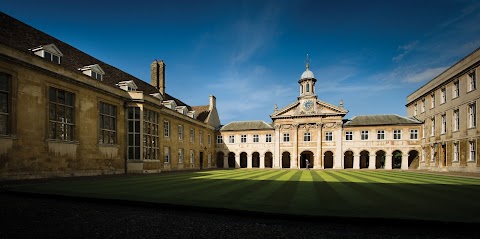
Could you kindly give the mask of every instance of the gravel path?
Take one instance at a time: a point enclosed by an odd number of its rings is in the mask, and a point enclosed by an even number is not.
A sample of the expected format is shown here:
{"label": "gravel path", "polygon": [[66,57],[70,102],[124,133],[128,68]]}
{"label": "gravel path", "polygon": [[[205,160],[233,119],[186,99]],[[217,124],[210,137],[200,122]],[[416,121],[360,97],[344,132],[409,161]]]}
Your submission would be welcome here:
{"label": "gravel path", "polygon": [[177,208],[150,205],[148,206],[121,204],[105,201],[88,201],[70,198],[46,197],[0,192],[0,238],[263,238],[412,238],[480,238],[480,233],[476,224],[465,224],[423,223],[388,221],[368,221],[316,219],[300,218],[275,218],[271,216],[250,214],[233,214],[226,212],[211,212],[204,210]]}

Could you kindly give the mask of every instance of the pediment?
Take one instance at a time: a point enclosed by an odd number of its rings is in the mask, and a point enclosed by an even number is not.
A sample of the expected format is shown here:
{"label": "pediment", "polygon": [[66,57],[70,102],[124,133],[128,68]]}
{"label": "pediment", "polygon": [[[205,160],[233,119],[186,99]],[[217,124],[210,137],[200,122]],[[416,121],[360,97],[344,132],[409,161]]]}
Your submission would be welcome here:
{"label": "pediment", "polygon": [[316,102],[310,111],[303,108],[301,104],[302,102],[299,100],[279,110],[277,110],[270,116],[272,119],[277,118],[288,118],[301,117],[316,116],[314,117],[322,116],[326,116],[339,115],[343,116],[347,114],[348,111],[339,106],[335,106],[326,102],[317,99],[313,101]]}

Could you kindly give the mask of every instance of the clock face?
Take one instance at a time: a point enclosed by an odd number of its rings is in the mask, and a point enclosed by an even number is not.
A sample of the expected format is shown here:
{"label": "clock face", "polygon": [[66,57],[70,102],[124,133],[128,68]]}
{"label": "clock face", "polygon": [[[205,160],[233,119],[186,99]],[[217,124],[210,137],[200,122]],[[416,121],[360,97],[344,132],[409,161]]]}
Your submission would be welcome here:
{"label": "clock face", "polygon": [[306,101],[305,101],[303,105],[304,109],[307,110],[311,110],[313,107],[313,102],[310,100]]}

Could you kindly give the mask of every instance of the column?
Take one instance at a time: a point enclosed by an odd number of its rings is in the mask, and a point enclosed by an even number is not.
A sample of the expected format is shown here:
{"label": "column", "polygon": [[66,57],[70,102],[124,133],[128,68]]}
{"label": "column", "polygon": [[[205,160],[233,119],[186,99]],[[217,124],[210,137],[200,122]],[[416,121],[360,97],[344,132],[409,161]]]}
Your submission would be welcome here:
{"label": "column", "polygon": [[368,169],[376,169],[376,154],[370,154],[369,159],[369,165]]}
{"label": "column", "polygon": [[235,168],[240,168],[240,154],[235,154]]}
{"label": "column", "polygon": [[298,124],[292,124],[293,131],[292,136],[293,134],[293,152],[291,155],[291,168],[299,168],[300,166],[298,163],[298,141],[297,137],[298,133]]}
{"label": "column", "polygon": [[323,124],[321,123],[316,123],[317,131],[317,137],[316,152],[314,158],[315,158],[314,169],[322,169],[324,168],[323,159],[322,161],[323,156],[322,151],[322,128]]}
{"label": "column", "polygon": [[272,162],[273,163],[272,167],[275,168],[281,168],[281,162],[280,164],[281,159],[280,150],[280,131],[281,125],[275,125],[275,132],[274,139],[275,147]]}
{"label": "column", "polygon": [[224,156],[224,168],[228,168],[229,167],[228,162],[228,154],[227,154],[225,155]]}
{"label": "column", "polygon": [[265,158],[264,154],[262,155],[260,155],[260,163],[259,167],[263,169],[264,167],[265,169]]}
{"label": "column", "polygon": [[247,154],[247,168],[252,168],[252,154]]}
{"label": "column", "polygon": [[337,130],[333,131],[335,132],[334,137],[336,151],[335,149],[334,166],[334,168],[337,169],[342,169],[344,168],[343,161],[343,155],[344,157],[342,150],[342,131],[341,122],[339,127],[339,123],[335,122],[333,128]]}
{"label": "column", "polygon": [[354,154],[353,165],[353,169],[360,169],[360,155],[358,154]]}
{"label": "column", "polygon": [[385,157],[385,165],[384,169],[389,170],[393,169],[392,168],[392,154],[386,154]]}
{"label": "column", "polygon": [[401,169],[404,170],[408,170],[408,154],[403,154],[402,156]]}

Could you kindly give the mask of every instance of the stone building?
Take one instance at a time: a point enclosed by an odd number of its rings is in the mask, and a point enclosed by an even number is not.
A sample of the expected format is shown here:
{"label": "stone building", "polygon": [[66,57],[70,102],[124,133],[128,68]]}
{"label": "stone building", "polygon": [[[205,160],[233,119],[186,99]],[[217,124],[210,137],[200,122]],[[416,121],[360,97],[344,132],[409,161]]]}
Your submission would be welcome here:
{"label": "stone building", "polygon": [[382,168],[387,169],[400,168],[405,170],[418,167],[418,158],[420,147],[420,136],[421,122],[414,118],[403,117],[396,115],[381,115],[357,116],[348,121],[343,117],[349,112],[343,108],[343,102],[338,106],[319,100],[315,92],[316,80],[307,62],[306,68],[299,80],[299,95],[296,101],[282,109],[275,109],[274,113],[270,116],[273,122],[269,124],[262,121],[231,122],[220,128],[217,134],[216,158],[217,167],[232,168],[305,168],[308,159],[309,166],[315,169],[333,168],[338,169],[350,168],[359,169],[363,168],[376,169]]}
{"label": "stone building", "polygon": [[216,129],[220,124],[214,96],[210,96],[209,104],[202,106],[191,106],[165,92],[165,65],[163,61],[154,61],[151,66],[151,85],[145,82],[1,12],[0,14],[0,178],[21,178],[78,175],[109,174],[131,172],[158,172],[162,170],[198,169],[212,167],[212,159],[215,148],[213,139]]}
{"label": "stone building", "polygon": [[479,163],[480,152],[478,144],[480,133],[480,127],[478,127],[478,112],[477,108],[480,96],[477,79],[479,71],[480,59],[480,47],[473,52],[418,89],[407,97],[407,114],[418,119],[423,122],[421,144],[421,159],[419,167],[423,169],[480,172]]}

